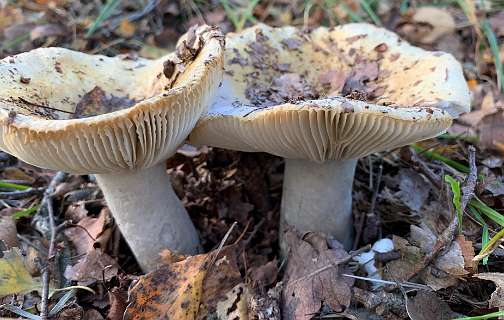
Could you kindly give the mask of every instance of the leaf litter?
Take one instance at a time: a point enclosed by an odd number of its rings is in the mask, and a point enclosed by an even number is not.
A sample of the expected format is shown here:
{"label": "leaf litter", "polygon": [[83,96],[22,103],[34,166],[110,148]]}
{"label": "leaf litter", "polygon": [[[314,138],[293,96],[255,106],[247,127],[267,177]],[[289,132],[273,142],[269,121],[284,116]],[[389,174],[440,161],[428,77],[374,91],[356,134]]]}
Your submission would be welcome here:
{"label": "leaf litter", "polygon": [[[62,309],[59,319],[78,319],[120,319],[126,307],[126,289],[138,284],[155,297],[174,298],[180,308],[176,314],[198,317],[232,317],[256,319],[280,319],[280,312],[310,310],[306,318],[319,315],[390,319],[418,318],[423,310],[432,310],[432,316],[480,315],[502,309],[502,245],[491,246],[488,265],[476,264],[471,258],[486,245],[482,227],[486,225],[489,240],[496,235],[501,227],[481,212],[482,222],[471,209],[463,213],[462,233],[455,236],[432,262],[411,279],[407,279],[450,223],[455,211],[443,180],[446,173],[463,182],[465,174],[423,152],[417,154],[408,149],[375,155],[359,161],[354,188],[354,216],[365,216],[362,233],[356,247],[360,248],[385,238],[394,242],[394,250],[388,255],[375,255],[374,264],[382,278],[394,282],[375,291],[372,280],[356,279],[354,285],[343,286],[352,278],[342,278],[341,272],[369,277],[363,265],[354,261],[331,267],[308,278],[323,279],[330,273],[342,281],[333,287],[320,289],[316,282],[308,284],[318,295],[308,297],[308,290],[286,308],[284,297],[296,273],[302,274],[336,255],[352,255],[299,236],[296,241],[315,261],[281,259],[277,249],[277,226],[283,167],[282,159],[262,154],[243,154],[217,149],[186,148],[168,161],[175,190],[182,199],[201,235],[205,252],[212,252],[236,220],[239,230],[246,230],[239,250],[219,264],[224,270],[216,275],[209,268],[201,282],[201,297],[189,302],[169,296],[161,276],[155,282],[152,274],[139,277],[140,271],[113,221],[106,218],[104,201],[92,176],[69,178],[55,198],[59,210],[58,222],[69,221],[59,235],[51,271],[56,275],[51,285],[59,288],[78,283],[80,277],[64,278],[65,270],[79,271],[85,284],[90,282],[97,295],[82,292]],[[483,14],[466,17],[459,7],[410,6],[406,11],[394,5],[390,8],[383,2],[375,9],[383,23],[414,43],[433,50],[448,50],[464,63],[464,71],[474,96],[473,111],[458,120],[445,137],[420,144],[424,148],[465,165],[470,142],[477,145],[478,174],[486,178],[476,184],[475,194],[486,204],[499,212],[504,206],[502,187],[503,175],[502,94],[496,89],[494,61],[488,50],[475,55],[474,34],[478,35],[478,28],[467,27]],[[90,19],[99,15],[99,8],[91,8],[80,2],[55,1],[51,6],[40,6],[44,1],[30,1],[20,6],[12,2],[0,7],[0,36],[2,57],[41,46],[66,46],[78,50],[98,52],[111,56],[132,51],[150,55],[156,49],[168,50],[178,36],[200,19],[197,13],[185,21],[186,8],[175,2],[160,2],[150,11],[134,3],[121,3],[115,13],[89,38],[81,37]],[[19,250],[17,256],[1,245],[3,253],[0,264],[9,259],[15,259],[16,270],[33,278],[11,287],[19,294],[6,296],[1,302],[32,309],[40,300],[36,292],[23,294],[40,273],[40,262],[45,259],[48,243],[42,236],[45,227],[29,215],[15,220]],[[358,61],[351,72],[328,70],[318,78],[327,96],[345,93],[357,99],[372,99],[382,90],[374,84],[381,72],[378,61]],[[273,67],[281,74],[270,88],[258,88],[249,95],[258,97],[258,104],[279,103],[320,96],[302,76],[291,72],[289,66],[278,63]],[[187,284],[200,284],[203,260],[167,254],[163,269],[180,272],[171,276],[173,288],[187,298]],[[29,186],[45,187],[53,173],[22,164],[2,152],[0,156],[1,178],[8,180],[21,180]],[[275,25],[295,23],[304,16],[303,5],[293,6],[282,1],[267,4],[261,0],[252,13],[255,19]],[[314,5],[305,21],[308,27],[332,20],[327,15],[331,11],[342,21],[349,21],[349,10],[362,10],[361,3],[353,1],[324,10]],[[227,32],[233,28],[223,7],[208,8],[203,4],[201,16],[218,24]],[[5,200],[5,204],[19,211],[40,204],[40,194],[27,199]],[[114,98],[99,93],[98,87],[84,109],[90,110]],[[486,13],[496,35],[502,36],[501,11]],[[403,294],[400,288],[411,282],[434,290]],[[191,56],[197,43],[188,40],[187,45],[180,57]],[[289,50],[297,50],[301,44],[293,38],[282,45]],[[164,75],[173,77],[176,73],[171,63],[165,63]],[[383,177],[376,188],[378,162],[383,166]],[[155,312],[176,306],[157,302]],[[229,240],[234,241],[240,237],[240,232],[233,231]],[[379,44],[375,49],[379,53],[389,49]],[[14,316],[10,312],[0,309],[0,316]],[[242,56],[236,63],[258,63],[262,61],[244,61]],[[254,49],[268,51],[266,46],[259,44]],[[10,223],[10,245],[14,244]],[[140,50],[136,40],[143,42]]]}

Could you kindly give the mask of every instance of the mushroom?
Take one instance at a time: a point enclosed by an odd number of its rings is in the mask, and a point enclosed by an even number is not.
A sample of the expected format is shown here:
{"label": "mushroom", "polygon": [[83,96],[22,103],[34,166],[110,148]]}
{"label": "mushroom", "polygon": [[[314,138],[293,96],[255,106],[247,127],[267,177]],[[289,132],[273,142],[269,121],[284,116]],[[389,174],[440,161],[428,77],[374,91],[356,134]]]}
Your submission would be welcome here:
{"label": "mushroom", "polygon": [[77,174],[95,174],[110,209],[122,233],[142,268],[147,271],[155,267],[161,250],[166,248],[184,254],[197,253],[200,249],[198,234],[182,204],[173,191],[164,161],[171,156],[184,141],[201,115],[207,108],[222,78],[223,50],[223,36],[217,29],[207,26],[198,26],[190,29],[179,41],[175,52],[154,61],[130,56],[112,57],[90,55],[61,48],[42,48],[0,60],[0,148],[35,166]]}
{"label": "mushroom", "polygon": [[198,123],[189,138],[191,144],[212,146],[248,152],[265,152],[285,158],[280,230],[285,230],[287,224],[301,231],[318,231],[331,235],[349,248],[352,242],[352,186],[357,159],[373,153],[399,147],[436,136],[445,131],[458,114],[470,110],[470,95],[460,65],[451,55],[440,52],[429,52],[410,45],[391,32],[368,24],[359,23],[344,25],[329,29],[323,27],[307,32],[291,27],[274,28],[260,25],[226,36],[224,80],[208,112]]}

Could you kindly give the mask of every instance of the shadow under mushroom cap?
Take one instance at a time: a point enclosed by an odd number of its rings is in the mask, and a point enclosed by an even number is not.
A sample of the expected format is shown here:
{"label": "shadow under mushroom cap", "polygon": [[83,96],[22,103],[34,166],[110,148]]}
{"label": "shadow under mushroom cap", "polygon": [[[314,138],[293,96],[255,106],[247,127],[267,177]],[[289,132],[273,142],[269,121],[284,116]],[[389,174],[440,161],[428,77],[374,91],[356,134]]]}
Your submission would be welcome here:
{"label": "shadow under mushroom cap", "polygon": [[219,31],[209,26],[201,26],[190,30],[177,44],[177,52],[156,60],[124,57],[107,57],[99,55],[90,55],[61,48],[42,48],[3,59],[0,64],[0,148],[29,163],[42,167],[77,173],[109,173],[151,166],[169,157],[189,133],[200,116],[206,109],[222,77],[223,47],[223,37]]}
{"label": "shadow under mushroom cap", "polygon": [[429,52],[410,45],[391,32],[368,24],[349,24],[330,29],[322,27],[307,33],[293,27],[274,28],[260,25],[226,37],[225,66],[224,80],[208,113],[198,124],[190,136],[191,142],[244,151],[262,151],[289,158],[319,161],[354,158],[435,136],[444,131],[458,114],[469,111],[470,95],[460,65],[451,55],[439,52]]}

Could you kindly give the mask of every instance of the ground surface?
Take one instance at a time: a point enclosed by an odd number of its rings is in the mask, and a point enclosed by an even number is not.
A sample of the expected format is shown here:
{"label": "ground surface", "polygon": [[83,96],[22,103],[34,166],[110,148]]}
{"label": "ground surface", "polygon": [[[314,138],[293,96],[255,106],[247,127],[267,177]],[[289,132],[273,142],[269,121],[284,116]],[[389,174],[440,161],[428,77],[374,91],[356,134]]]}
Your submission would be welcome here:
{"label": "ground surface", "polygon": [[[499,2],[471,1],[227,1],[68,1],[64,0],[0,1],[0,58],[41,47],[56,46],[113,56],[120,54],[156,58],[172,50],[178,37],[194,24],[206,22],[220,26],[226,34],[260,22],[275,26],[292,25],[308,28],[363,20],[384,26],[424,49],[448,51],[460,61],[474,98],[472,112],[461,117],[444,136],[408,147],[372,155],[359,161],[354,185],[355,249],[362,253],[379,239],[391,239],[395,251],[374,255],[374,270],[369,262],[373,255],[349,255],[323,235],[312,233],[301,238],[291,233],[287,239],[294,249],[290,260],[280,257],[278,247],[278,221],[283,173],[283,159],[266,154],[247,154],[217,149],[184,147],[167,162],[175,190],[184,203],[201,235],[206,254],[185,259],[164,251],[165,266],[144,277],[116,227],[93,177],[66,175],[35,168],[1,152],[0,157],[0,235],[4,252],[0,262],[0,315],[9,318],[20,316],[36,319],[46,305],[55,319],[121,319],[126,310],[127,319],[167,318],[174,319],[279,319],[280,308],[285,319],[335,318],[366,319],[449,319],[466,316],[480,316],[504,311],[504,214],[504,183],[503,68],[504,7]],[[52,192],[57,238],[51,243],[46,189]],[[41,300],[46,275],[50,274],[50,288],[78,287],[54,293],[48,303]],[[457,212],[462,214],[458,225]]]}

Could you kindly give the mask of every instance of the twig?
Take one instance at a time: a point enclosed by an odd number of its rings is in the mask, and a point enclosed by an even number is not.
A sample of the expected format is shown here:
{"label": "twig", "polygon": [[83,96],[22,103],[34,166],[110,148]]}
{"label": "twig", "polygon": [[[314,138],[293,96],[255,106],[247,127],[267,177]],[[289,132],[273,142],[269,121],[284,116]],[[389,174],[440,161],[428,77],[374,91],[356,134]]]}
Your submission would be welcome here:
{"label": "twig", "polygon": [[293,285],[299,282],[312,277],[322,272],[342,264],[349,262],[352,258],[361,253],[367,251],[371,249],[371,245],[366,245],[366,246],[354,251],[350,252],[348,256],[335,262],[333,262],[318,269],[302,277],[292,281],[287,282],[286,287]]}
{"label": "twig", "polygon": [[[375,213],[376,204],[379,193],[379,189],[383,172],[383,163],[380,163],[376,181],[373,187],[373,193],[369,210],[367,214],[362,214],[357,225],[356,232],[354,239],[353,249],[355,250],[357,247],[360,239],[364,231],[364,226],[366,221],[374,221],[377,227],[379,227],[381,223],[379,217]],[[370,177],[372,177],[373,175],[372,168],[370,164]],[[379,232],[381,234],[381,227]]]}
{"label": "twig", "polygon": [[0,199],[5,200],[17,200],[40,194],[44,192],[45,188],[41,187],[43,188],[31,188],[24,190],[8,192],[0,192]]}
{"label": "twig", "polygon": [[432,291],[433,290],[429,287],[425,285],[409,282],[403,282],[403,283],[378,279],[370,278],[348,274],[342,274],[342,276],[361,280],[373,282],[386,284],[397,285],[401,287],[407,287],[424,290]]}
{"label": "twig", "polygon": [[478,176],[477,173],[476,163],[475,156],[475,149],[472,145],[468,147],[469,155],[469,163],[470,171],[466,179],[464,184],[461,189],[462,189],[461,208],[462,212],[464,212],[466,207],[468,203],[474,195],[474,191],[476,186]]}
{"label": "twig", "polygon": [[[450,244],[454,238],[459,222],[456,214],[453,214],[453,218],[448,226],[438,237],[432,249],[423,259],[407,278],[409,280],[415,276],[425,268],[444,250],[446,246]],[[475,161],[475,148],[472,146],[469,147],[469,157],[470,171],[466,179],[462,188],[463,196],[462,194],[461,207],[463,213],[471,197],[472,199],[477,179],[477,171]]]}
{"label": "twig", "polygon": [[41,208],[45,206],[47,207],[48,218],[49,222],[50,232],[50,239],[46,265],[44,267],[42,275],[42,289],[41,316],[42,320],[47,320],[49,312],[48,307],[49,285],[50,280],[49,263],[53,258],[55,253],[54,251],[57,231],[57,227],[54,219],[53,196],[57,185],[62,182],[66,178],[66,174],[62,172],[58,172],[53,178],[50,183],[44,194],[42,202]]}

